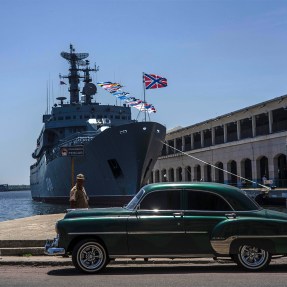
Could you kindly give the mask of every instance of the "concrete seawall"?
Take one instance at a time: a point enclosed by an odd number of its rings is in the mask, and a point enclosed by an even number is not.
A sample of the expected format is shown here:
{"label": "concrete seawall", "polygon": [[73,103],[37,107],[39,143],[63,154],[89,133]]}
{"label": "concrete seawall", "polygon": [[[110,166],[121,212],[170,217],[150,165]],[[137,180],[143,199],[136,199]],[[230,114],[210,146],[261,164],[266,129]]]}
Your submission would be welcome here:
{"label": "concrete seawall", "polygon": [[53,214],[51,215],[40,215],[24,218],[1,222],[0,223],[0,253],[2,256],[9,255],[21,255],[25,254],[38,255],[42,255],[44,250],[44,246],[46,239],[52,239],[56,236],[55,227],[55,223],[64,217],[64,214]]}

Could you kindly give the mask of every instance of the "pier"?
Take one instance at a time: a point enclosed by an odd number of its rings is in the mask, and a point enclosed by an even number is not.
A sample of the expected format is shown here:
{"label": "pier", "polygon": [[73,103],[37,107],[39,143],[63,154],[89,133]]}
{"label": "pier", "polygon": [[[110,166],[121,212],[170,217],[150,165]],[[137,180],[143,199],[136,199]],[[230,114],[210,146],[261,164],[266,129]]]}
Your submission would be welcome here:
{"label": "pier", "polygon": [[30,190],[30,185],[14,185],[4,184],[0,184],[0,192],[15,191],[19,191]]}

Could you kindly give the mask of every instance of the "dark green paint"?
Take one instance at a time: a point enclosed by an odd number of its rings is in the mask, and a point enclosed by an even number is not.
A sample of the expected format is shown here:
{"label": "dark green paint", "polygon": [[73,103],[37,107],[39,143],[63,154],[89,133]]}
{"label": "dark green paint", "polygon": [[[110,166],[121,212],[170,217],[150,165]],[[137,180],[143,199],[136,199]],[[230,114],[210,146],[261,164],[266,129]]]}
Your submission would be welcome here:
{"label": "dark green paint", "polygon": [[[262,238],[270,243],[275,254],[287,254],[287,215],[283,213],[262,209],[243,192],[236,188],[227,185],[210,183],[159,183],[144,186],[143,198],[154,191],[176,189],[181,193],[181,209],[172,211],[140,210],[136,207],[132,210],[125,208],[110,208],[79,210],[68,213],[65,218],[59,221],[57,226],[60,237],[59,246],[70,252],[76,241],[85,238],[94,238],[103,242],[109,255],[115,256],[131,256],[135,255],[146,256],[164,256],[169,257],[198,255],[203,254],[216,255],[216,251],[212,249],[211,240],[222,241],[231,237],[239,237],[243,240],[252,237],[254,241]],[[216,194],[225,199],[232,207],[233,211],[218,211],[186,210],[185,190],[197,190]]]}

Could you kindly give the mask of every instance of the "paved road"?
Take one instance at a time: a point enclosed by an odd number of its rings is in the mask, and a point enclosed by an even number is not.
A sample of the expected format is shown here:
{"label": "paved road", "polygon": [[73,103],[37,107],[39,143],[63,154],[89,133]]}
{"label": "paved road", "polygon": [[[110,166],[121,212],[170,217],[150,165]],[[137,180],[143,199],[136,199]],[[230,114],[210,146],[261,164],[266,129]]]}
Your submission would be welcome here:
{"label": "paved road", "polygon": [[155,266],[151,265],[139,266],[126,266],[128,265],[108,267],[104,273],[97,275],[86,275],[77,271],[72,267],[59,267],[6,266],[1,266],[0,275],[0,286],[11,287],[25,287],[44,286],[58,287],[71,286],[83,287],[87,286],[100,287],[141,287],[146,286],[167,287],[171,286],[182,287],[212,287],[216,286],[225,287],[240,287],[244,286],[251,287],[255,286],[266,287],[287,287],[287,264],[271,265],[268,271],[257,273],[247,273],[240,271],[234,264],[222,264],[208,265],[165,265]]}

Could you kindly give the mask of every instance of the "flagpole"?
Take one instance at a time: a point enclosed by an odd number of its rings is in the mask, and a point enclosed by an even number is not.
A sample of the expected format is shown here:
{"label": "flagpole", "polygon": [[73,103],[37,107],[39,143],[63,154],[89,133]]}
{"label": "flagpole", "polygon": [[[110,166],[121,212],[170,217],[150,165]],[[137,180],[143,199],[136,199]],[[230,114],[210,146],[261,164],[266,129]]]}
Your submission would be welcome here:
{"label": "flagpole", "polygon": [[[144,74],[145,74],[143,71],[143,83],[144,97],[144,104],[146,102],[145,97],[145,89],[146,91],[145,87]],[[145,119],[145,123],[146,121],[146,112],[144,109]]]}

